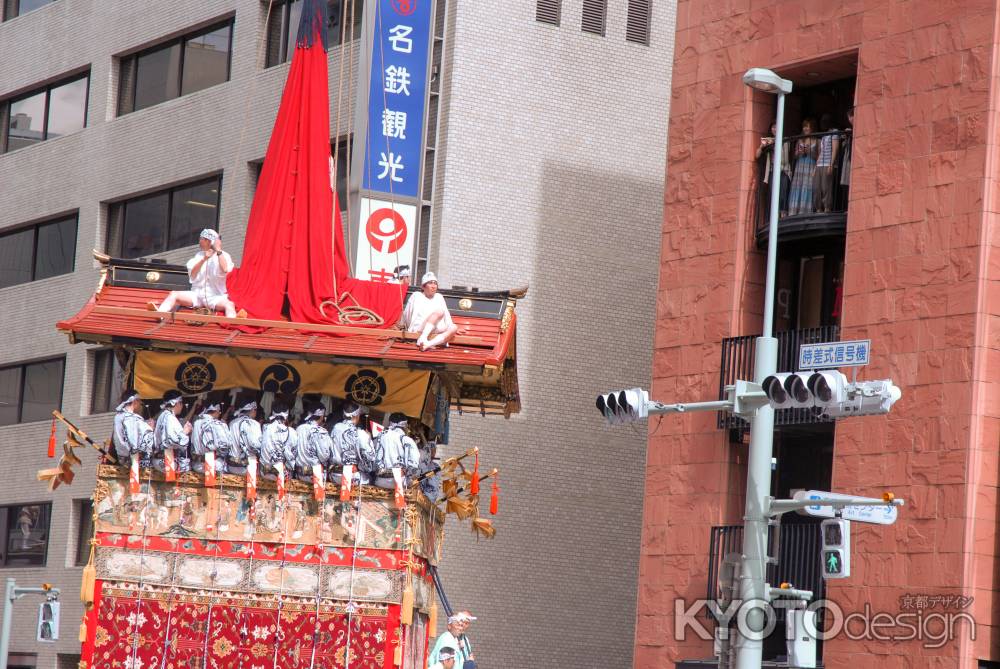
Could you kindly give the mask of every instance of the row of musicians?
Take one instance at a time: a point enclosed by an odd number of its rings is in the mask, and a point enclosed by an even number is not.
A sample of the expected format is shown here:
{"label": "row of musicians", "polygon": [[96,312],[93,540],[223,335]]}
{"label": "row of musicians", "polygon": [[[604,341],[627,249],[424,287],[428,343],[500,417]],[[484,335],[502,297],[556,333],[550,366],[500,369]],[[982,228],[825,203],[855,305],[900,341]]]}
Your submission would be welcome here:
{"label": "row of musicians", "polygon": [[[375,438],[358,426],[365,408],[351,402],[343,405],[343,419],[326,430],[327,409],[319,402],[308,408],[298,428],[289,426],[289,408],[276,400],[267,422],[263,426],[257,421],[258,405],[252,400],[239,407],[228,426],[221,418],[221,404],[208,404],[193,424],[180,422],[184,399],[178,391],[171,391],[164,397],[156,423],[142,418],[143,400],[137,393],[128,392],[116,411],[113,440],[119,463],[128,463],[133,453],[139,455],[140,466],[165,471],[165,451],[171,450],[176,471],[204,471],[204,454],[214,452],[216,473],[245,474],[249,457],[258,460],[261,476],[274,480],[281,469],[304,481],[312,481],[313,465],[320,465],[327,469],[328,479],[339,485],[344,467],[352,466],[357,482],[390,488],[394,486],[393,469],[398,467],[409,480],[434,469],[433,455],[430,448],[421,449],[406,431],[408,420],[402,413],[391,414],[387,428]],[[429,477],[422,482],[425,492],[431,493],[437,484]]]}

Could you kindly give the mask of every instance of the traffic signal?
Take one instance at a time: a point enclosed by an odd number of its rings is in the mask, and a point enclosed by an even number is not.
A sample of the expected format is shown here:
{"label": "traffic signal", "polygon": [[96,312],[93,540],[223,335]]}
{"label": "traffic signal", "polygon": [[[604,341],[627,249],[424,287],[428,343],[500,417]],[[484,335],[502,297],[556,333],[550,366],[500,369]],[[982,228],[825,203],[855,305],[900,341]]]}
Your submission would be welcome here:
{"label": "traffic signal", "polygon": [[596,406],[610,424],[618,424],[637,421],[647,417],[649,397],[648,392],[639,387],[600,395],[596,398]]}
{"label": "traffic signal", "polygon": [[60,603],[54,600],[48,602],[48,600],[40,604],[39,610],[36,641],[54,642],[58,640],[59,636],[59,625]]}
{"label": "traffic signal", "polygon": [[797,372],[773,374],[764,379],[761,387],[774,409],[799,408],[810,408],[817,415],[829,418],[836,418],[860,415],[872,415],[888,413],[892,405],[901,397],[901,390],[888,380],[850,382],[844,374],[833,369],[819,372]]}
{"label": "traffic signal", "polygon": [[839,518],[823,520],[821,524],[822,544],[821,554],[822,558],[821,570],[824,579],[835,579],[848,578],[850,574],[850,522]]}

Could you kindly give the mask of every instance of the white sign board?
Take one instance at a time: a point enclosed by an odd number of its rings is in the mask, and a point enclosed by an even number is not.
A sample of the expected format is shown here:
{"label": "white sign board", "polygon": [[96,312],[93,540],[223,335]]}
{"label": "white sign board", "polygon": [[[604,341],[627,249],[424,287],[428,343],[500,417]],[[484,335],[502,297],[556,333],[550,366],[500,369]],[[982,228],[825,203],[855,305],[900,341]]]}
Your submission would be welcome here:
{"label": "white sign board", "polygon": [[392,278],[394,269],[400,265],[413,265],[417,210],[415,205],[395,203],[383,200],[361,197],[360,225],[355,262],[355,276],[360,279],[381,282],[389,282]]}
{"label": "white sign board", "polygon": [[[842,518],[848,520],[875,524],[890,525],[895,523],[898,515],[898,507],[891,505],[877,504],[880,500],[871,498],[872,505],[844,507],[841,511]],[[793,499],[798,500],[820,499],[843,500],[851,500],[870,499],[854,496],[822,491],[810,490],[804,491],[800,490],[793,495]],[[834,507],[814,505],[806,507],[799,512],[805,515],[824,518],[833,518],[837,516]]]}
{"label": "white sign board", "polygon": [[805,370],[859,366],[863,366],[869,364],[871,340],[860,340],[807,344],[800,345],[799,352],[798,370]]}

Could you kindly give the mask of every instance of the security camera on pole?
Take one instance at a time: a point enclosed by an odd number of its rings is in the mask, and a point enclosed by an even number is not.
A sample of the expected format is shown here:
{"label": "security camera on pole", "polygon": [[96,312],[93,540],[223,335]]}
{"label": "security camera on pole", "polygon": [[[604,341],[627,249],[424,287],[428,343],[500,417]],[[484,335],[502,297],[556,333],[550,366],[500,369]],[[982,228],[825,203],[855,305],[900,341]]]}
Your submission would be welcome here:
{"label": "security camera on pole", "polygon": [[[857,382],[856,376],[851,382],[836,368],[867,364],[871,341],[838,342],[801,346],[799,372],[777,374],[778,340],[772,335],[776,265],[779,188],[771,189],[762,335],[755,342],[754,381],[740,380],[726,388],[726,400],[669,404],[650,400],[647,391],[637,388],[603,394],[597,398],[597,408],[611,424],[635,422],[654,414],[694,411],[727,411],[749,419],[750,425],[742,558],[739,595],[746,610],[746,626],[751,634],[737,637],[736,669],[761,669],[764,633],[767,623],[767,604],[776,596],[810,599],[812,592],[771,588],[766,581],[768,527],[773,518],[787,512],[820,505],[840,509],[864,506],[902,506],[889,492],[883,499],[859,498],[820,493],[819,499],[774,500],[770,495],[775,408],[810,407],[819,414],[835,419],[849,416],[887,414],[902,392],[889,380]],[[792,83],[765,69],[753,68],[744,75],[743,82],[754,89],[777,95],[777,111],[772,174],[781,174],[784,109],[784,98],[792,89]],[[844,555],[849,559],[848,531],[839,525],[841,543],[831,547],[838,563],[825,577],[846,577]]]}

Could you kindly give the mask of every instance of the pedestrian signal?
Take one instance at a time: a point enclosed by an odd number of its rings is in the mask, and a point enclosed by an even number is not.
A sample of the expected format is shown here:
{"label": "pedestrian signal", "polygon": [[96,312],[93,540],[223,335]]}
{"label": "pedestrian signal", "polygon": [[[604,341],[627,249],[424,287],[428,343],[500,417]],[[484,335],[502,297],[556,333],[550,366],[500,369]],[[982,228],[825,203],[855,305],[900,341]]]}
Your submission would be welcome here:
{"label": "pedestrian signal", "polygon": [[54,642],[58,640],[59,636],[59,621],[60,603],[57,601],[46,601],[40,604],[39,611],[37,629],[36,640],[42,642]]}
{"label": "pedestrian signal", "polygon": [[833,579],[848,578],[850,574],[850,522],[845,519],[826,519],[821,523],[822,549],[821,553],[822,559],[821,571],[824,579]]}

